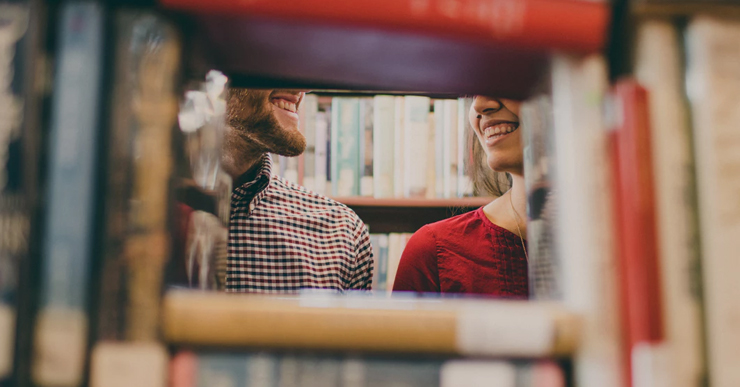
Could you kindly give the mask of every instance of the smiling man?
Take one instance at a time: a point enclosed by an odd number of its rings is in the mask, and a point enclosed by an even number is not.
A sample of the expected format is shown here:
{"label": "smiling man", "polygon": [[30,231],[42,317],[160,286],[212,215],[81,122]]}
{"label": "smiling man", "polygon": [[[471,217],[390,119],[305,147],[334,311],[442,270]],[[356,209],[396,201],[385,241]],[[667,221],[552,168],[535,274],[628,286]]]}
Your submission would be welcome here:
{"label": "smiling man", "polygon": [[306,288],[318,288],[338,290],[371,289],[373,258],[367,228],[352,210],[344,205],[289,182],[272,173],[272,164],[269,153],[292,157],[300,155],[306,148],[306,139],[300,131],[297,112],[305,93],[298,90],[261,90],[231,89],[228,105],[228,122],[224,148],[223,167],[234,179],[230,217],[226,290],[232,292],[293,293]]}

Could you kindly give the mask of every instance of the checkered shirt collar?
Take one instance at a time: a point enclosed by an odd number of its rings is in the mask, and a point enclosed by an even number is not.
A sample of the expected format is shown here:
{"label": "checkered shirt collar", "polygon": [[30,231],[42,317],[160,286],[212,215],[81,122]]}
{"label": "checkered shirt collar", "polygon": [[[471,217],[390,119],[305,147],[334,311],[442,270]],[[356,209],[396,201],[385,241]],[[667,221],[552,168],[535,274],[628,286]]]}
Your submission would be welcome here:
{"label": "checkered shirt collar", "polygon": [[268,187],[272,174],[272,161],[269,153],[265,153],[258,162],[260,165],[260,169],[255,178],[249,181],[245,181],[248,172],[241,176],[235,180],[234,189],[232,195],[232,202],[240,202],[244,200],[248,202],[252,200],[256,196],[261,193]]}

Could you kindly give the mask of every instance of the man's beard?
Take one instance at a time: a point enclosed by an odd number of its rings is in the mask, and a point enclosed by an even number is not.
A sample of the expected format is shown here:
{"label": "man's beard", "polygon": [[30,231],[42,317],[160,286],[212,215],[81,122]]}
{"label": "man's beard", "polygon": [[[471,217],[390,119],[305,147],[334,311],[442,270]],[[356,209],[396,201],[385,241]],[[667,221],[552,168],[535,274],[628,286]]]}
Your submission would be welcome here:
{"label": "man's beard", "polygon": [[283,127],[273,113],[273,107],[269,100],[269,91],[236,89],[230,94],[228,123],[230,127],[227,131],[225,141],[225,150],[237,158],[241,155],[268,152],[284,156],[293,157],[302,154],[306,147],[306,139],[299,131]]}

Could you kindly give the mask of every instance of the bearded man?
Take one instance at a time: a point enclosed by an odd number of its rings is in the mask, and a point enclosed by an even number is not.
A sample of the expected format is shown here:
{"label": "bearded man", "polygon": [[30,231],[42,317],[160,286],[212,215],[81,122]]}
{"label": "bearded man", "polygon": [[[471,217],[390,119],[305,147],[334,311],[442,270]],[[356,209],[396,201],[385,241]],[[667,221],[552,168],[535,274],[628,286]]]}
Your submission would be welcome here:
{"label": "bearded man", "polygon": [[270,153],[291,157],[298,156],[305,150],[307,140],[299,130],[298,109],[306,92],[298,90],[262,90],[232,89],[229,96],[227,126],[222,164],[225,171],[233,177],[233,187],[229,230],[226,290],[232,292],[277,293],[293,293],[306,288],[318,288],[342,291],[353,289],[371,289],[373,257],[367,228],[352,210],[342,204],[287,181],[273,174]]}

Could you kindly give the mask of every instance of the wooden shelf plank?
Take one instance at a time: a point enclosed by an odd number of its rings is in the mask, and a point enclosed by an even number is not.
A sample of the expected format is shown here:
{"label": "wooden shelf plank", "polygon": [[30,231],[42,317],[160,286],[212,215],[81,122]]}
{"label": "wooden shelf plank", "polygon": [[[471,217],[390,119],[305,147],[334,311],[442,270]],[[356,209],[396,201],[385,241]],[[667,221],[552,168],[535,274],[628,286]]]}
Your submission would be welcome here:
{"label": "wooden shelf plank", "polygon": [[476,208],[483,206],[491,202],[495,198],[489,197],[474,197],[462,198],[440,199],[424,199],[402,198],[384,198],[362,197],[336,197],[332,199],[345,204],[350,207],[404,207],[435,208],[462,207]]}
{"label": "wooden shelf plank", "polygon": [[494,198],[478,197],[451,199],[380,199],[365,197],[342,197],[334,199],[353,209],[357,214],[368,226],[371,233],[413,233],[425,225],[439,221],[474,210],[489,203]]}

